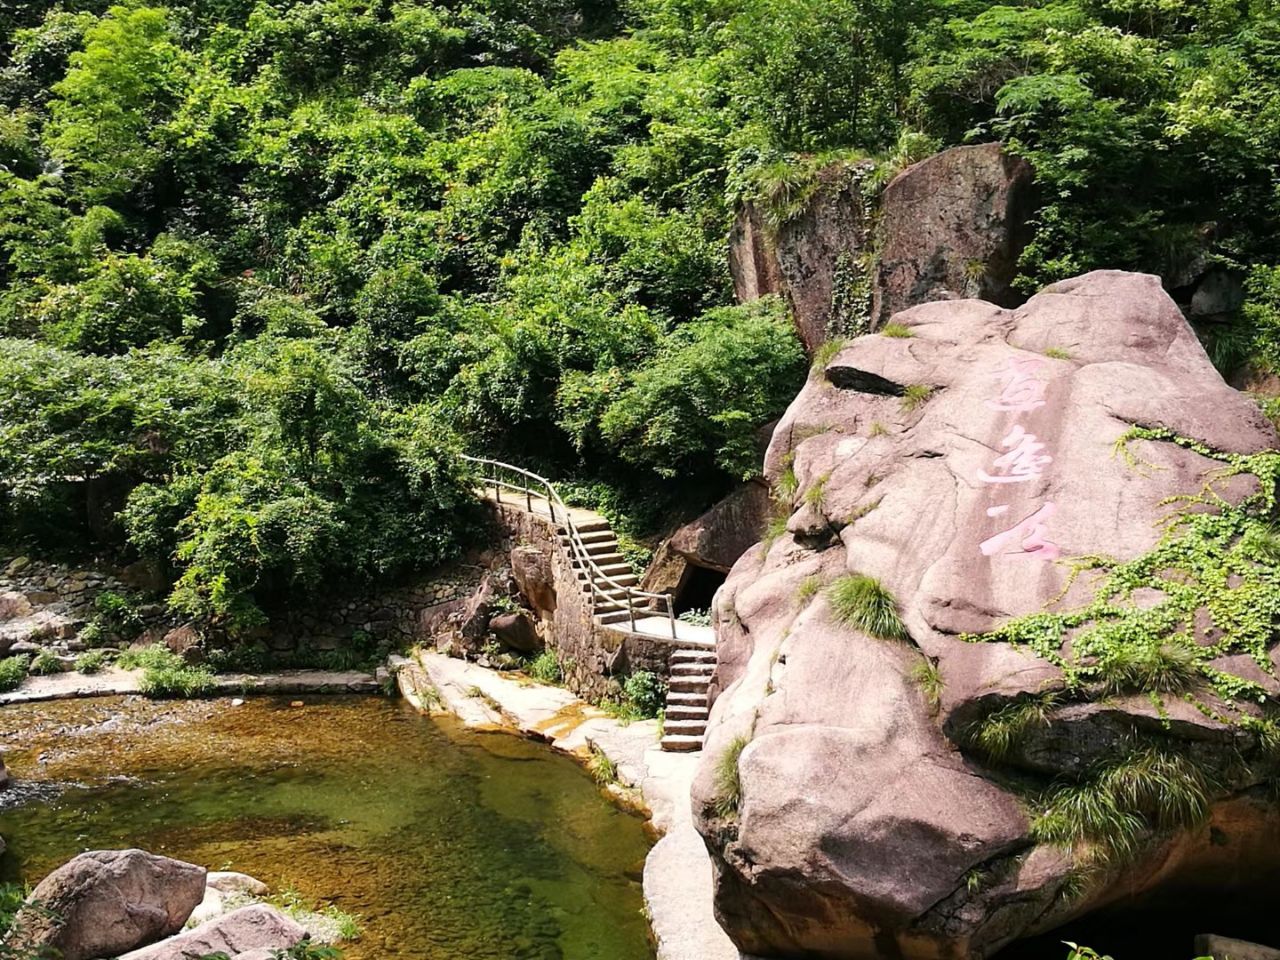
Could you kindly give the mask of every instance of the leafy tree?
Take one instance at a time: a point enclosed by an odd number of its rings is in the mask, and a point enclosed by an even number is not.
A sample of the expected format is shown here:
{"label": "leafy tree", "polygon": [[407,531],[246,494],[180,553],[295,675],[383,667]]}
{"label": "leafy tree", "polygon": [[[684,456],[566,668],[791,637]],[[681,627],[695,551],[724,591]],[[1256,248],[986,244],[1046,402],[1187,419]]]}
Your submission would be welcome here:
{"label": "leafy tree", "polygon": [[50,102],[51,124],[47,134],[51,155],[64,165],[78,187],[77,193],[88,202],[102,202],[123,196],[145,184],[164,156],[153,139],[155,129],[169,117],[186,71],[184,50],[177,43],[165,7],[116,7],[86,31],[83,49],[70,56],[71,70],[51,88],[57,97]]}
{"label": "leafy tree", "polygon": [[781,413],[798,390],[805,371],[804,355],[791,324],[778,300],[766,299],[744,307],[719,308],[675,333],[654,360],[636,373],[633,383],[608,406],[599,423],[604,437],[617,446],[623,459],[668,478],[706,473],[713,465],[732,475],[748,478],[758,470],[757,427]]}

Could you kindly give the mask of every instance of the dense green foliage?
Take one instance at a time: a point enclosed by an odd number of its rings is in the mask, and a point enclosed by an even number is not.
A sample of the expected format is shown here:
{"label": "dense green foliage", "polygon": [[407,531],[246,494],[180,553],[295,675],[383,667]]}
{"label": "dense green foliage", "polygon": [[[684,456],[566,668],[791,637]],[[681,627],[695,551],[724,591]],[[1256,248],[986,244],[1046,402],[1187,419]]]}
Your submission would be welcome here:
{"label": "dense green foliage", "polygon": [[0,662],[0,693],[16,689],[28,677],[29,659],[24,655],[3,658]]}
{"label": "dense green foliage", "polygon": [[465,446],[579,481],[616,515],[651,524],[678,502],[699,506],[758,465],[755,430],[780,412],[803,376],[803,358],[779,302],[731,307],[724,238],[737,199],[761,198],[782,215],[802,202],[815,169],[830,159],[881,158],[872,186],[900,164],[940,145],[1002,137],[1038,167],[1044,203],[1023,267],[1026,286],[1098,266],[1155,269],[1174,287],[1209,263],[1248,275],[1246,303],[1213,337],[1218,359],[1280,365],[1280,240],[1275,236],[1279,19],[1274,0],[1027,0],[1003,5],[977,0],[235,0],[34,2],[0,8],[0,516],[8,538],[152,557],[172,575],[175,607],[243,630],[275,603],[337,578],[352,584],[447,558],[465,535],[469,479],[455,456]]}

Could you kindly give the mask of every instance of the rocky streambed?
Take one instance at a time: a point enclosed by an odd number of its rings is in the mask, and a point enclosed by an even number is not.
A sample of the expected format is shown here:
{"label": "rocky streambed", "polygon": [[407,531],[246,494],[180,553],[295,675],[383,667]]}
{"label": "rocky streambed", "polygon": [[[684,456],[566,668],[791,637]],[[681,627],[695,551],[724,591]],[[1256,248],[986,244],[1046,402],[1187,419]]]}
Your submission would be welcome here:
{"label": "rocky streambed", "polygon": [[446,720],[426,720],[402,704],[371,697],[332,697],[311,699],[252,699],[234,708],[229,700],[164,704],[126,697],[0,708],[0,743],[16,784],[0,796],[0,830],[10,847],[0,859],[0,880],[38,879],[82,850],[136,846],[210,867],[243,871],[310,901],[329,903],[360,918],[364,935],[346,948],[346,958],[412,957],[418,960],[554,960],[595,957],[642,960],[652,957],[639,886],[640,869],[649,846],[643,822],[613,806],[576,764],[541,745],[503,735],[468,732]]}

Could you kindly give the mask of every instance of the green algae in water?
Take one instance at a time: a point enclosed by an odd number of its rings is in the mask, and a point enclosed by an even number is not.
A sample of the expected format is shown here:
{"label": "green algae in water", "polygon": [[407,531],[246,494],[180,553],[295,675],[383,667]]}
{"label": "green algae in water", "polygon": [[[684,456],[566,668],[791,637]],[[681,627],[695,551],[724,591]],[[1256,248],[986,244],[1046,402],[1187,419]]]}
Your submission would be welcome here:
{"label": "green algae in water", "polygon": [[500,734],[476,734],[420,717],[401,704],[373,698],[310,699],[299,709],[279,700],[158,704],[133,699],[11,707],[0,710],[0,748],[21,786],[0,810],[0,831],[11,847],[0,860],[0,879],[36,879],[85,849],[136,846],[217,868],[238,869],[360,916],[365,936],[345,949],[349,960],[402,957],[424,960],[652,960],[639,887],[639,867],[649,848],[642,822],[612,807],[575,763],[537,744]]}

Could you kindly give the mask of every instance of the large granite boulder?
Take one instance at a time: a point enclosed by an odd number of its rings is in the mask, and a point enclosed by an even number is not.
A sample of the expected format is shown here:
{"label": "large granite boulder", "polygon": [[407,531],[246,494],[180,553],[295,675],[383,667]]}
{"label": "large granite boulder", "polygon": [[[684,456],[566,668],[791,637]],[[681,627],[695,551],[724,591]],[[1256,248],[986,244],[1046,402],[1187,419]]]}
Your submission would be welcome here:
{"label": "large granite boulder", "polygon": [[1016,273],[1018,259],[1029,237],[1028,222],[1033,209],[1033,171],[1028,163],[1005,152],[997,142],[949,149],[905,169],[886,188],[880,201],[880,245],[873,288],[872,321],[877,326],[902,309],[934,300],[972,297],[1007,306],[1021,302],[1011,285]]}
{"label": "large granite boulder", "polygon": [[555,576],[550,557],[547,552],[535,546],[517,545],[511,549],[509,560],[513,579],[519,591],[530,603],[542,619],[552,619],[557,606]]}
{"label": "large granite boulder", "polygon": [[[1153,276],[1101,271],[1051,286],[1015,311],[973,299],[926,304],[894,316],[910,336],[867,335],[852,341],[806,386],[776,429],[765,471],[779,490],[795,490],[787,532],[739,559],[716,599],[717,661],[705,752],[693,790],[696,821],[714,857],[717,917],[744,952],[764,957],[977,957],[1117,899],[1182,888],[1262,896],[1280,877],[1280,816],[1263,791],[1276,766],[1243,721],[1262,717],[1260,706],[1226,701],[1202,684],[1170,695],[1069,688],[1058,663],[1007,642],[968,642],[962,634],[986,634],[1007,620],[1047,609],[1075,611],[1093,599],[1097,578],[1072,575],[1071,557],[1136,558],[1158,543],[1171,496],[1199,493],[1224,463],[1185,444],[1145,438],[1116,449],[1133,425],[1166,429],[1218,451],[1246,454],[1275,446],[1276,432],[1251,401],[1222,382],[1183,316]],[[1141,823],[1129,857],[1104,858],[1095,842],[1053,845],[1031,815],[1058,778],[1083,784],[1133,744],[1149,744],[1204,771],[1211,816],[1183,829]],[[1211,666],[1280,693],[1269,663],[1224,656]],[[1024,708],[1031,711],[1000,753],[974,736]],[[881,588],[902,619],[857,619]],[[1214,488],[1233,503],[1258,486],[1244,475]],[[1198,614],[1188,627],[1201,645],[1218,643],[1211,621]],[[1117,599],[1125,611],[1149,608],[1163,598],[1140,591]],[[1052,640],[1051,656],[1070,663],[1070,633]],[[836,582],[850,589],[842,620],[832,605]]]}
{"label": "large granite boulder", "polygon": [[118,955],[177,933],[204,896],[206,872],[203,867],[133,849],[118,851],[95,851],[81,854],[46,877],[34,890],[15,918],[5,946],[20,957],[49,947],[63,960],[91,960]]}
{"label": "large granite boulder", "polygon": [[306,936],[302,926],[266,904],[255,904],[239,908],[165,941],[122,955],[118,960],[199,960],[212,954],[222,953],[233,957],[259,950],[286,950],[301,942]]}
{"label": "large granite boulder", "polygon": [[544,645],[533,618],[527,611],[518,610],[497,614],[491,618],[490,629],[496,638],[507,648],[523,654],[535,654],[541,652]]}
{"label": "large granite boulder", "polygon": [[773,509],[769,487],[761,480],[752,480],[744,483],[695,519],[677,528],[657,550],[642,579],[641,589],[658,593],[668,593],[678,597],[697,567],[726,574],[742,555],[760,540]]}
{"label": "large granite boulder", "polygon": [[772,509],[771,499],[767,485],[756,480],[743,484],[696,519],[678,529],[669,539],[672,550],[700,566],[726,573],[751,546],[758,542]]}

